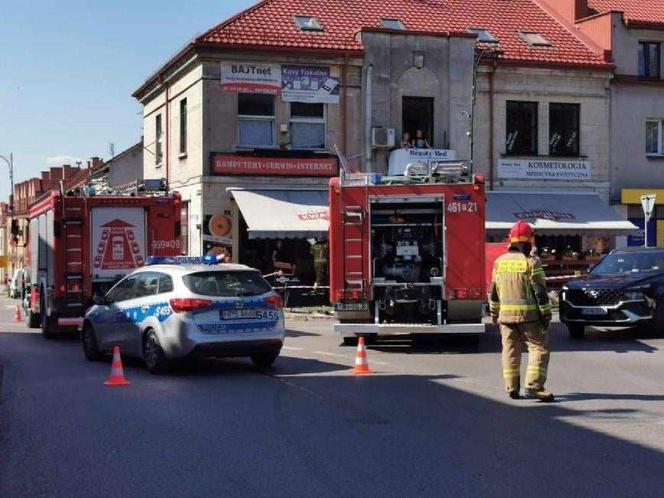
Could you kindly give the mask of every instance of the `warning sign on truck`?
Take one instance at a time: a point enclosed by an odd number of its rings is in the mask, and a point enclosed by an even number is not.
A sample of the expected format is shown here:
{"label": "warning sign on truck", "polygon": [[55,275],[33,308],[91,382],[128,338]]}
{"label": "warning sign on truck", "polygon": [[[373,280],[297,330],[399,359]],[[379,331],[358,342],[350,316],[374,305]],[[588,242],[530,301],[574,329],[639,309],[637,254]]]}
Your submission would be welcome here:
{"label": "warning sign on truck", "polygon": [[142,209],[132,208],[98,208],[93,210],[92,237],[92,273],[101,276],[117,276],[144,264],[145,260],[144,250],[145,246],[144,213]]}

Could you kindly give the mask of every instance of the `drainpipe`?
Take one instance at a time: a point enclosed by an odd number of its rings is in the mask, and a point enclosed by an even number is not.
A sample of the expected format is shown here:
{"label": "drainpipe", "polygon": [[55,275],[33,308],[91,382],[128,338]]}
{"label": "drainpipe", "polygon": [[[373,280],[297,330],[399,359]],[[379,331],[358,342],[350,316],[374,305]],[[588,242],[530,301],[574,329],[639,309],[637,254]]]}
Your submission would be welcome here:
{"label": "drainpipe", "polygon": [[347,79],[348,67],[348,56],[344,54],[344,63],[342,67],[343,100],[341,109],[342,133],[342,149],[344,156],[348,157],[347,142],[347,116],[348,88],[348,83]]}
{"label": "drainpipe", "polygon": [[366,172],[371,174],[372,170],[372,146],[371,142],[372,134],[372,89],[373,65],[370,64],[367,68],[366,75],[366,85],[365,108],[365,150]]}
{"label": "drainpipe", "polygon": [[488,75],[489,79],[489,128],[490,132],[489,137],[489,156],[490,160],[489,171],[489,191],[494,189],[495,162],[494,139],[494,81],[495,65]]}
{"label": "drainpipe", "polygon": [[168,185],[170,183],[169,178],[169,166],[170,152],[169,148],[170,140],[170,136],[169,101],[169,88],[168,83],[165,83],[165,97],[166,101],[165,118],[165,157],[164,166],[165,178]]}

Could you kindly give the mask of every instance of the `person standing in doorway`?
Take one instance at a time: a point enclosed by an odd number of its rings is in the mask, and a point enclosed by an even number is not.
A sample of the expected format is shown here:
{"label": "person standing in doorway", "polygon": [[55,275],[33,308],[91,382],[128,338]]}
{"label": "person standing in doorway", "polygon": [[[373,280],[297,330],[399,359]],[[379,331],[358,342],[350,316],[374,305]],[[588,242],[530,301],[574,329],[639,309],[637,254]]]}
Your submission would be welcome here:
{"label": "person standing in doorway", "polygon": [[513,399],[520,398],[520,368],[522,352],[522,340],[526,342],[529,356],[526,379],[526,397],[546,402],[554,402],[554,395],[545,389],[550,352],[549,345],[548,330],[552,315],[550,301],[546,290],[545,275],[539,259],[531,256],[533,235],[532,226],[520,220],[512,228],[509,235],[510,245],[507,253],[497,259],[494,266],[490,297],[490,307],[493,323],[499,325],[502,341],[502,354],[503,376],[507,393]]}
{"label": "person standing in doorway", "polygon": [[424,133],[422,129],[417,129],[416,132],[416,136],[414,142],[414,147],[417,148],[431,148],[430,144],[429,143],[425,137]]}
{"label": "person standing in doorway", "polygon": [[326,240],[315,239],[314,243],[311,247],[311,253],[314,259],[315,280],[314,289],[320,286],[326,284],[325,279],[327,274],[328,260],[328,244]]}

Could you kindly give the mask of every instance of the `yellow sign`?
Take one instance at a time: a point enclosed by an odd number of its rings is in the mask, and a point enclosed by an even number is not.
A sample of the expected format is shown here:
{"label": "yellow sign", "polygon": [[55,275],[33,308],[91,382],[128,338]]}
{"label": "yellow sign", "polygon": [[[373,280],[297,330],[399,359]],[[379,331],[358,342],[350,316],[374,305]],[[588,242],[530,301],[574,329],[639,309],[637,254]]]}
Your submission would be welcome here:
{"label": "yellow sign", "polygon": [[664,220],[657,220],[657,247],[660,248],[664,248]]}
{"label": "yellow sign", "polygon": [[664,204],[664,189],[622,189],[621,194],[621,204],[626,205],[641,205],[641,196],[651,194],[656,194],[656,205],[660,205]]}
{"label": "yellow sign", "polygon": [[0,267],[7,267],[8,263],[8,256],[6,255],[0,255]]}

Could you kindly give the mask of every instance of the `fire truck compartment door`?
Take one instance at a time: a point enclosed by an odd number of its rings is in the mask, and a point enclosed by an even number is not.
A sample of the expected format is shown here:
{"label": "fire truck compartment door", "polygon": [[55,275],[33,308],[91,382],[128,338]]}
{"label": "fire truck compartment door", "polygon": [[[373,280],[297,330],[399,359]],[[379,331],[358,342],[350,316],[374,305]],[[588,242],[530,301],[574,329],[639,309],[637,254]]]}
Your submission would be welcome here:
{"label": "fire truck compartment door", "polygon": [[328,190],[246,190],[234,188],[227,189],[232,195],[248,226],[248,235],[250,239],[271,238],[326,238],[329,226],[328,207]]}
{"label": "fire truck compartment door", "polygon": [[91,234],[90,271],[94,278],[114,278],[119,275],[123,275],[135,268],[143,265],[146,257],[145,250],[146,246],[145,221],[146,214],[142,207],[115,207],[111,208],[101,207],[92,209],[91,218]]}

